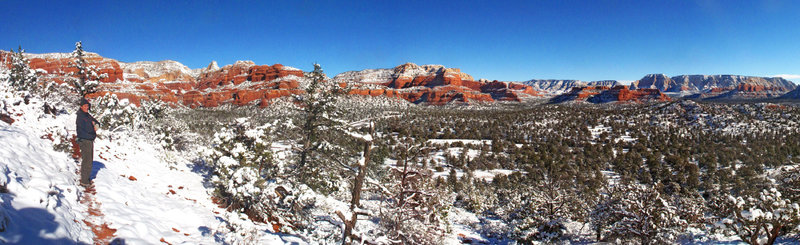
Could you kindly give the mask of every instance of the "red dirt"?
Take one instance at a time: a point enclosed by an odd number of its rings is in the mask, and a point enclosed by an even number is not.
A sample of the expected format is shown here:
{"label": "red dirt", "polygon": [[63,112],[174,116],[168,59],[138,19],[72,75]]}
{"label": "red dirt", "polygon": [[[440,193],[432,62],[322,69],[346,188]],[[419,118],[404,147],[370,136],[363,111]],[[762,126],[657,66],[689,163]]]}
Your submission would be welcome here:
{"label": "red dirt", "polygon": [[166,239],[162,237],[160,240],[160,242],[164,243],[168,245],[170,245],[172,244],[168,242],[165,240]]}
{"label": "red dirt", "polygon": [[88,205],[88,217],[83,220],[84,224],[91,228],[93,233],[95,234],[94,244],[109,244],[114,237],[116,230],[109,227],[107,223],[100,223],[104,215],[100,210],[101,205],[94,197],[96,191],[93,186],[89,186],[84,193],[80,203]]}

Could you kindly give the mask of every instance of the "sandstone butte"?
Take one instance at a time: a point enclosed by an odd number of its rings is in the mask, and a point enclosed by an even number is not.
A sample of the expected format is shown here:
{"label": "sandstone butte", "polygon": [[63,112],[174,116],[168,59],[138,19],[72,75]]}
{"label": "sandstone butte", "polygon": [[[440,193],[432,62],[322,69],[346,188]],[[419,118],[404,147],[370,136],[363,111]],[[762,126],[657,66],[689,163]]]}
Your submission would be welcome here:
{"label": "sandstone butte", "polygon": [[[271,99],[305,93],[299,86],[304,73],[300,70],[279,64],[271,65],[256,65],[251,62],[240,62],[217,69],[208,68],[194,75],[178,70],[159,70],[152,76],[141,67],[131,66],[90,52],[86,59],[90,66],[96,66],[100,74],[104,74],[97,92],[86,96],[90,98],[102,97],[107,94],[114,94],[120,99],[126,99],[139,106],[143,100],[157,100],[175,105],[179,104],[192,107],[214,107],[224,104],[246,105],[257,104],[263,107],[269,105]],[[424,66],[408,63],[394,68],[392,79],[383,81],[368,88],[358,81],[334,81],[343,86],[350,85],[350,94],[369,96],[384,96],[404,99],[413,103],[423,103],[437,105],[446,104],[454,101],[468,103],[472,102],[519,101],[524,97],[540,96],[532,87],[520,84],[495,81],[474,81],[472,77],[454,68]],[[30,68],[45,72],[42,80],[63,83],[72,78],[71,73],[76,71],[68,54],[29,55]],[[0,61],[10,68],[8,60],[9,52],[0,51]]]}
{"label": "sandstone butte", "polygon": [[361,78],[370,74],[363,74],[354,78],[334,78],[343,84],[350,84],[352,88],[349,93],[354,94],[375,96],[384,95],[390,97],[401,98],[413,103],[422,103],[436,105],[446,104],[454,101],[463,103],[505,101],[520,101],[524,98],[541,96],[539,92],[529,86],[517,83],[494,81],[476,81],[469,75],[456,68],[447,68],[436,65],[427,65],[421,66],[411,63],[407,63],[388,70],[391,76],[381,80],[366,82]]}
{"label": "sandstone butte", "polygon": [[557,103],[568,101],[586,101],[594,103],[623,102],[646,102],[657,101],[661,102],[666,101],[671,101],[671,98],[657,89],[637,89],[631,90],[629,86],[623,85],[613,86],[615,87],[601,86],[574,87],[568,92],[553,98],[550,102]]}

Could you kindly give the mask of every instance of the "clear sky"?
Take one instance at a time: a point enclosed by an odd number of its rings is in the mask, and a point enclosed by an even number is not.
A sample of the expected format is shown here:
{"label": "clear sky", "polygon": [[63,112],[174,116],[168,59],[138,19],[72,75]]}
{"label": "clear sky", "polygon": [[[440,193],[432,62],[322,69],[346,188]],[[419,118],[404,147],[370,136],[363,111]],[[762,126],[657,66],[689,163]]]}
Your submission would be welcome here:
{"label": "clear sky", "polygon": [[508,1],[252,1],[65,1],[1,0],[0,5],[0,49],[7,50],[21,45],[28,53],[72,52],[76,41],[83,41],[85,50],[125,62],[174,60],[193,68],[205,67],[214,59],[222,66],[240,60],[251,60],[258,64],[282,64],[310,71],[314,62],[319,62],[330,76],[346,71],[394,67],[403,63],[436,64],[458,68],[476,78],[507,81],[521,81],[533,79],[636,80],[649,73],[663,73],[671,76],[686,74],[730,74],[764,76],[787,74],[797,84],[800,79],[800,1],[787,0],[741,1],[727,0],[669,1],[649,0],[625,1],[588,0]]}

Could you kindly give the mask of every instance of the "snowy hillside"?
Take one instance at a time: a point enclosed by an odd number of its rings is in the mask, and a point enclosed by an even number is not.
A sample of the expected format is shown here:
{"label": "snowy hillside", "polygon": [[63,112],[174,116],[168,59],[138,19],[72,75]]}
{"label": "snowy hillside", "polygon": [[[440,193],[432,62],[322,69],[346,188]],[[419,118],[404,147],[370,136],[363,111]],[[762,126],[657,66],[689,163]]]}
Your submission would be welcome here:
{"label": "snowy hillside", "polygon": [[578,80],[565,80],[543,79],[532,79],[521,83],[523,84],[531,86],[535,89],[546,92],[553,95],[559,95],[565,93],[569,91],[575,87],[598,86],[602,86],[613,87],[620,84],[614,80],[609,80],[586,82]]}
{"label": "snowy hillside", "polygon": [[[15,121],[12,125],[0,121],[0,182],[3,187],[0,197],[0,242],[15,244],[58,244],[123,242],[129,244],[187,243],[200,244],[249,241],[263,244],[304,243],[301,239],[272,234],[268,226],[255,224],[213,204],[204,181],[203,170],[190,160],[166,151],[151,138],[124,130],[112,132],[99,131],[100,138],[95,141],[95,156],[93,168],[94,189],[89,191],[78,185],[78,164],[67,153],[54,151],[52,146],[60,144],[58,136],[74,134],[76,108],[62,104],[63,110],[54,115],[46,114],[41,110],[45,102],[37,98],[26,100],[16,92],[9,92],[5,82],[0,87],[0,107],[13,116]],[[261,232],[244,236],[230,233],[230,225],[250,227]]]}

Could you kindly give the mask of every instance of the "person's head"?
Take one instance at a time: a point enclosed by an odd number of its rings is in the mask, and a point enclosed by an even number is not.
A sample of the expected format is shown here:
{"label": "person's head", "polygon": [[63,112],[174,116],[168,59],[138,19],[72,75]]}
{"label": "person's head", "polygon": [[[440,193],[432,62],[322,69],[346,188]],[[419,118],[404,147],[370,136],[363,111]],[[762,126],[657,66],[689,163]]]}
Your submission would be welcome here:
{"label": "person's head", "polygon": [[90,110],[91,105],[87,99],[83,98],[82,98],[80,102],[80,108],[82,112],[88,113],[89,108]]}

